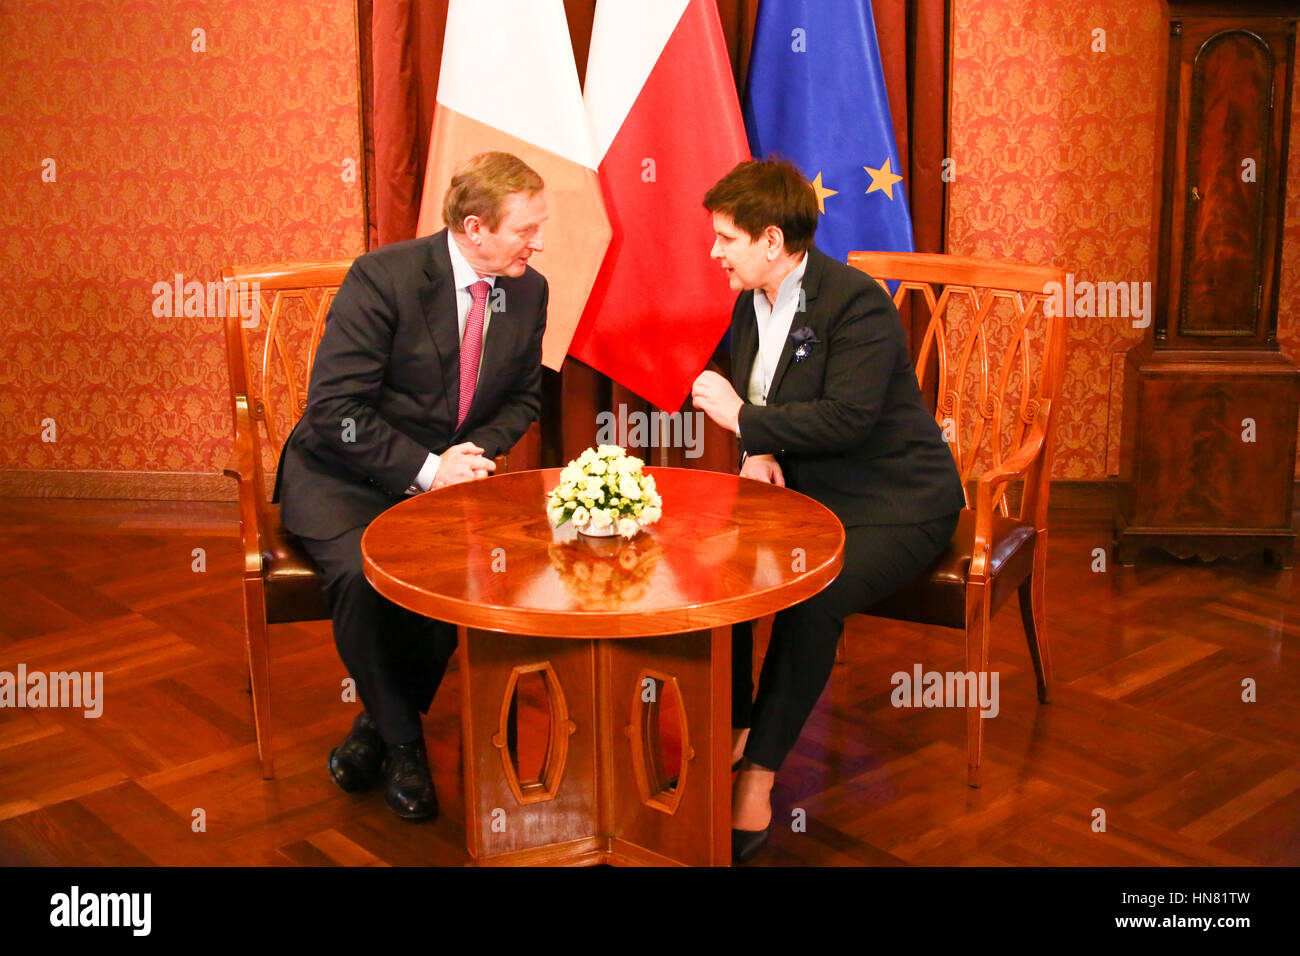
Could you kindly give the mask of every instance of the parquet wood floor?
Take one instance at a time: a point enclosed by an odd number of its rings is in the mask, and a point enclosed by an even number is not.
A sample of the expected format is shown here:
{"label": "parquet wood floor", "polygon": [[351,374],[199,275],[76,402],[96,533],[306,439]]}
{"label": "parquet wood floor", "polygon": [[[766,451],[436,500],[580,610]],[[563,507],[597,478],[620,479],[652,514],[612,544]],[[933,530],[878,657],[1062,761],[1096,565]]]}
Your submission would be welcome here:
{"label": "parquet wood floor", "polygon": [[[1300,862],[1300,588],[1295,575],[1252,561],[1207,565],[1154,555],[1134,569],[1093,570],[1094,548],[1107,546],[1107,515],[1066,511],[1054,516],[1048,580],[1048,620],[1055,672],[1052,704],[1039,706],[1017,609],[1009,604],[993,621],[992,656],[1000,677],[1000,714],[987,722],[983,788],[966,788],[963,714],[958,710],[893,707],[891,675],[898,671],[964,669],[960,634],[860,617],[850,621],[846,656],[779,778],[774,796],[777,825],[763,865],[1295,865]],[[432,823],[409,824],[391,815],[377,792],[353,796],[337,791],[324,770],[326,755],[346,731],[357,705],[341,702],[342,669],[325,622],[274,627],[272,673],[277,778],[265,783],[258,773],[241,629],[237,519],[232,504],[0,500],[0,671],[104,671],[103,716],[87,719],[80,710],[0,708],[0,864],[243,865],[460,865],[466,863],[459,761],[459,679],[453,666],[426,721],[426,736],[443,813]],[[195,548],[205,549],[206,571],[192,570]],[[1246,679],[1256,685],[1257,702],[1242,702]]]}

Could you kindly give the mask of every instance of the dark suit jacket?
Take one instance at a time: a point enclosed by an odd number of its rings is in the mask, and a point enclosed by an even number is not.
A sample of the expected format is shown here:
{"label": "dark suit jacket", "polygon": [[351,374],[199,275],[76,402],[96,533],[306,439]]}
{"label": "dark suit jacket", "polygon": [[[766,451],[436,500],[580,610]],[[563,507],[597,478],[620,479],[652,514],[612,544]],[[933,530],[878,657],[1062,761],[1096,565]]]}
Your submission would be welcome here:
{"label": "dark suit jacket", "polygon": [[441,454],[452,445],[472,440],[489,459],[509,450],[538,416],[541,400],[541,352],[548,297],[547,281],[530,267],[520,278],[498,277],[494,286],[504,294],[489,300],[494,307],[484,343],[481,369],[472,405],[463,426],[456,428],[459,397],[459,337],[455,289],[445,229],[432,236],[389,245],[359,257],[347,273],[328,315],[309,381],[307,408],[284,445],[277,474],[276,495],[285,527],[296,535],[326,539],[366,524],[404,497],[430,452]]}
{"label": "dark suit jacket", "polygon": [[[920,523],[952,514],[965,506],[957,467],[934,418],[923,403],[896,308],[885,290],[865,274],[810,248],[802,284],[807,310],[794,316],[764,407],[745,403],[739,414],[741,449],[750,454],[776,454],[788,486],[825,504],[846,526]],[[731,326],[733,387],[745,399],[759,343],[752,291],[743,291],[736,301]],[[806,358],[796,362],[794,331],[808,327],[817,341],[808,345]]]}

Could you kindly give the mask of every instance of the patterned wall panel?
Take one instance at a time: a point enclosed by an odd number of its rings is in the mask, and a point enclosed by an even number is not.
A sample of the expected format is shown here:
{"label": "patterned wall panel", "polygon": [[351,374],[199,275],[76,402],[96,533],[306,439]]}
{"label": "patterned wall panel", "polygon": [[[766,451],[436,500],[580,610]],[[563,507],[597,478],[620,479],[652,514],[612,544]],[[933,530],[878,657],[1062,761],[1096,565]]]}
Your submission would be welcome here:
{"label": "patterned wall panel", "polygon": [[[0,122],[0,375],[0,468],[219,472],[230,449],[231,425],[220,317],[179,313],[152,290],[157,282],[216,281],[227,264],[359,255],[363,245],[354,17],[351,0],[296,0],[267,4],[247,0],[96,2],[9,2],[0,7],[0,73],[6,78],[5,107]],[[55,422],[57,442],[41,441],[46,418]]]}
{"label": "patterned wall panel", "polygon": [[[0,5],[0,65],[6,84],[0,146],[0,468],[219,472],[230,443],[224,350],[217,316],[154,315],[154,284],[181,274],[187,280],[214,281],[225,264],[356,255],[363,251],[362,190],[346,164],[359,158],[353,5],[349,0],[289,0],[269,6],[246,0],[97,2],[54,0]],[[1151,282],[1157,109],[1164,33],[1157,0],[954,0],[952,147],[957,176],[950,188],[949,248],[953,252],[1060,265],[1085,281]],[[1115,357],[1141,339],[1126,319],[1077,318],[1074,323],[1056,475],[1069,478],[1103,478],[1116,460],[1119,415]],[[1293,124],[1284,245],[1280,331],[1286,353],[1300,359],[1300,124]],[[41,441],[45,419],[54,419],[57,442]],[[1094,52],[1096,29],[1105,29],[1106,52]]]}
{"label": "patterned wall panel", "polygon": [[[953,80],[950,148],[957,176],[950,186],[948,249],[955,254],[998,257],[1063,267],[1085,282],[1155,282],[1153,261],[1158,107],[1165,83],[1161,68],[1166,36],[1158,0],[953,0]],[[1075,317],[1064,391],[1067,402],[1053,474],[1075,480],[1103,478],[1117,466],[1121,391],[1113,376],[1121,366],[1114,358],[1142,340],[1130,317]],[[1280,330],[1284,350],[1295,360],[1300,355],[1300,126],[1293,122],[1281,291]]]}

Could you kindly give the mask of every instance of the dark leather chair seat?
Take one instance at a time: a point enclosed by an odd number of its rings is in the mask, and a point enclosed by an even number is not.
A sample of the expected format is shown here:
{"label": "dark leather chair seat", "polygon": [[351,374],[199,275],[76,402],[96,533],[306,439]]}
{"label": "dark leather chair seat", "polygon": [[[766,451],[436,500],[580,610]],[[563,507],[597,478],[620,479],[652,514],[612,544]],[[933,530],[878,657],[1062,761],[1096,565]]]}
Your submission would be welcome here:
{"label": "dark leather chair seat", "polygon": [[[960,629],[966,628],[966,587],[972,559],[975,527],[975,512],[968,508],[962,510],[948,550],[938,561],[929,574],[914,581],[864,612],[869,615]],[[1034,528],[1030,525],[995,514],[992,523],[993,537],[990,574],[992,585],[990,613],[994,613],[1032,571]]]}
{"label": "dark leather chair seat", "polygon": [[267,504],[267,530],[262,543],[267,624],[330,619],[331,615],[322,591],[322,582],[318,569],[296,539],[281,523],[278,504]]}

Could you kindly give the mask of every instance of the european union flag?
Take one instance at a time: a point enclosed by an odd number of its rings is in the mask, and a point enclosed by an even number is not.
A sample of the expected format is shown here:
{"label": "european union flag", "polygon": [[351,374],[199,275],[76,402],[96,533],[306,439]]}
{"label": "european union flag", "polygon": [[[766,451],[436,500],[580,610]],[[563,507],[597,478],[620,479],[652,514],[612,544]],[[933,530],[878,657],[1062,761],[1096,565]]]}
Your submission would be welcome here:
{"label": "european union flag", "polygon": [[820,212],[815,244],[824,253],[843,262],[850,250],[914,251],[909,211],[892,126],[870,0],[765,0],[759,7],[744,110],[751,152],[758,158],[776,152],[794,161],[815,186]]}

